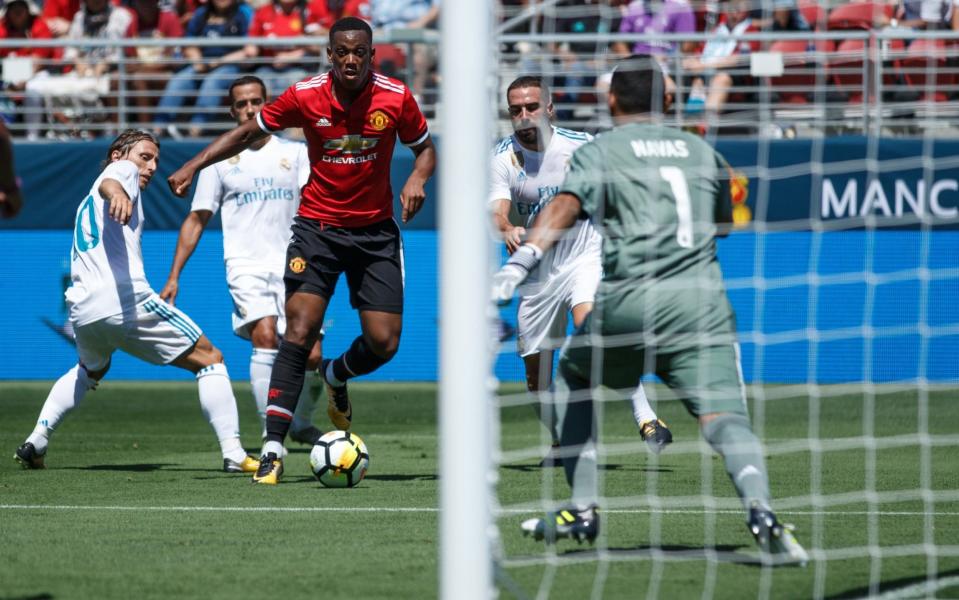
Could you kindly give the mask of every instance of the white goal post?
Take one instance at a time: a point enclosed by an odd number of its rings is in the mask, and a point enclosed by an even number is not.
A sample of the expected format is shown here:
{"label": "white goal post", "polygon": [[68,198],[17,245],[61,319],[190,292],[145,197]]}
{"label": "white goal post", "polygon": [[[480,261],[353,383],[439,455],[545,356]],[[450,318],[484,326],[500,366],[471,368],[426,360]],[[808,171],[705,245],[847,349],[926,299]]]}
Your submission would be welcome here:
{"label": "white goal post", "polygon": [[490,247],[486,210],[489,151],[488,144],[475,142],[490,139],[492,127],[487,85],[492,64],[490,53],[492,5],[481,0],[446,5],[441,13],[441,131],[445,134],[440,144],[439,165],[440,357],[439,415],[440,437],[440,598],[467,600],[490,598],[493,594],[489,528],[492,524],[489,483],[491,402],[488,384],[491,360],[489,330],[484,318],[489,306],[489,253],[477,250]]}

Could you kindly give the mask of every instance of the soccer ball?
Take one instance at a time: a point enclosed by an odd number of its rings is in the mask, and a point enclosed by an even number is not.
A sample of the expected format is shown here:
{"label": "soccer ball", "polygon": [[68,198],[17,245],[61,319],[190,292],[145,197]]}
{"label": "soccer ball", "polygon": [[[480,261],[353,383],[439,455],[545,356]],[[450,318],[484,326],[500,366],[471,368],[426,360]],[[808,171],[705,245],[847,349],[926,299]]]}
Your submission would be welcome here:
{"label": "soccer ball", "polygon": [[355,486],[365,477],[369,464],[369,454],[365,445],[361,438],[352,432],[338,430],[329,432],[320,437],[312,449],[310,456],[310,463],[313,474],[324,486],[338,488]]}

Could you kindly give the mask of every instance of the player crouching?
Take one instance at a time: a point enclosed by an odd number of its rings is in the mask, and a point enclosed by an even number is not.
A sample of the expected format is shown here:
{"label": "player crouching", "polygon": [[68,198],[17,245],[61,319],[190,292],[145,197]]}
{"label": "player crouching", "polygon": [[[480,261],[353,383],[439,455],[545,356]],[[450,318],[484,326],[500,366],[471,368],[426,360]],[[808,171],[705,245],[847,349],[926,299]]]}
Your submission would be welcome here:
{"label": "player crouching", "polygon": [[255,472],[260,463],[246,454],[240,443],[237,407],[222,354],[185,313],[161,300],[146,280],[141,249],[141,238],[145,220],[141,194],[157,170],[160,144],[151,133],[130,129],[115,139],[107,152],[106,166],[77,210],[71,265],[72,284],[66,293],[79,359],[78,364],[65,373],[53,386],[41,410],[36,427],[16,452],[14,458],[26,469],[44,468],[49,437],[69,412],[78,406],[88,391],[93,390],[109,370],[112,354],[118,349],[153,364],[168,364],[188,370],[196,375],[202,412],[213,428],[221,447],[224,472]]}

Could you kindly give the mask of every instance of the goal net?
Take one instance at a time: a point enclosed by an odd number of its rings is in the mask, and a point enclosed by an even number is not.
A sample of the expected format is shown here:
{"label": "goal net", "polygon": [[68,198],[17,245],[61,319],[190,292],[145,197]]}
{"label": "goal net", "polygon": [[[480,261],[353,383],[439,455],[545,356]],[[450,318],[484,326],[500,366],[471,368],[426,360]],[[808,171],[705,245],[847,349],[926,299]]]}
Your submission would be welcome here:
{"label": "goal net", "polygon": [[[810,554],[805,568],[775,568],[762,561],[726,469],[674,392],[652,376],[642,380],[652,408],[674,439],[658,455],[641,436],[627,389],[592,389],[598,442],[600,533],[593,544],[563,538],[551,545],[522,535],[521,522],[569,506],[570,490],[562,469],[540,465],[554,441],[536,414],[551,407],[551,393],[530,394],[517,335],[517,303],[499,310],[496,332],[494,433],[492,437],[490,550],[497,593],[504,598],[760,598],[959,597],[959,236],[959,36],[945,29],[953,9],[943,2],[941,15],[903,15],[881,4],[749,3],[502,1],[495,8],[494,79],[486,100],[497,109],[494,130],[484,140],[445,136],[446,143],[492,145],[513,132],[505,90],[520,75],[539,75],[552,92],[555,126],[574,132],[600,133],[613,127],[606,103],[610,72],[620,56],[637,53],[657,55],[675,87],[662,123],[703,137],[730,163],[734,230],[716,243],[725,287],[735,314],[750,421],[765,450],[773,510]],[[507,256],[497,229],[489,224],[489,246],[500,262]],[[543,355],[537,374],[541,384],[549,379],[558,357]],[[920,32],[914,26],[924,19],[943,21]]]}

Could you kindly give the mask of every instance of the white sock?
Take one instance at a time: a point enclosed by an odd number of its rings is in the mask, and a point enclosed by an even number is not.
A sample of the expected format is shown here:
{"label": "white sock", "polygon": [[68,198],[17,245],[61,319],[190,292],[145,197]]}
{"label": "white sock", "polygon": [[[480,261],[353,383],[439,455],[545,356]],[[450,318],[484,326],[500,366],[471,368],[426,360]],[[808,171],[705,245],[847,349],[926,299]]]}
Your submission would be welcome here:
{"label": "white sock", "polygon": [[262,455],[265,456],[266,454],[273,453],[278,457],[282,458],[285,453],[285,449],[282,444],[282,443],[274,441],[266,441],[263,446],[262,451]]}
{"label": "white sock", "polygon": [[265,437],[266,433],[265,425],[268,400],[268,395],[271,373],[278,351],[271,349],[254,348],[251,356],[250,369],[250,380],[257,412],[261,425],[262,433],[261,437]]}
{"label": "white sock", "polygon": [[647,421],[656,420],[657,416],[649,404],[648,399],[641,383],[638,383],[636,389],[631,398],[635,422],[639,425]]}
{"label": "white sock", "polygon": [[238,415],[235,399],[227,370],[223,363],[217,363],[204,368],[196,374],[200,403],[204,415],[214,430],[220,444],[223,457],[240,463],[246,456],[239,439],[239,430]]}
{"label": "white sock", "polygon": [[308,370],[305,374],[304,382],[293,417],[290,430],[291,432],[300,431],[312,426],[312,421],[316,403],[313,394],[313,385],[317,378],[317,372]]}
{"label": "white sock", "polygon": [[64,417],[72,410],[78,406],[88,390],[95,388],[97,381],[89,377],[85,369],[77,364],[58,379],[50,391],[42,408],[35,428],[26,441],[32,443],[40,455],[46,452],[49,437]]}
{"label": "white sock", "polygon": [[341,387],[347,383],[336,378],[333,367],[334,360],[330,360],[324,373],[324,376],[327,383],[333,387]]}

